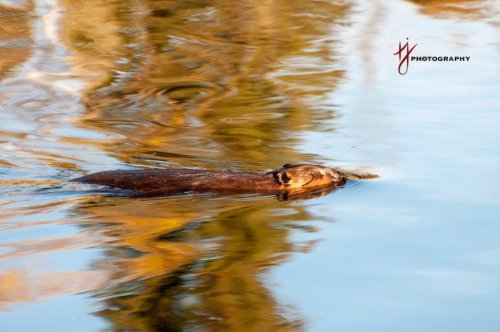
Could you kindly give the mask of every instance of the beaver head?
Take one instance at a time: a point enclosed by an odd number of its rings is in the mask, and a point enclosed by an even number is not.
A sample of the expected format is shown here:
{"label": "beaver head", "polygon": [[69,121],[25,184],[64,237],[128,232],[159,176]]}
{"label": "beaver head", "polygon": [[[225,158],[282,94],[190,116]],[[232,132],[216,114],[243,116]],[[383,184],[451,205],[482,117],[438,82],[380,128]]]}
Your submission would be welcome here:
{"label": "beaver head", "polygon": [[285,164],[282,168],[272,172],[273,176],[279,184],[284,186],[288,189],[293,191],[298,190],[307,190],[330,187],[340,185],[344,183],[345,179],[340,172],[332,168],[309,164],[299,164],[295,165]]}

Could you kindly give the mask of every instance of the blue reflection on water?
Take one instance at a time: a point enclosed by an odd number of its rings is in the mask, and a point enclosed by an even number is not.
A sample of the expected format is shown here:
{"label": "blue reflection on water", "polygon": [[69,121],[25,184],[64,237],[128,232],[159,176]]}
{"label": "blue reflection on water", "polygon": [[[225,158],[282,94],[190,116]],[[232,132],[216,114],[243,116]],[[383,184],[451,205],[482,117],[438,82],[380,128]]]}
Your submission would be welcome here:
{"label": "blue reflection on water", "polygon": [[[285,302],[296,304],[296,310],[309,321],[308,331],[446,331],[496,331],[500,322],[500,240],[500,152],[498,147],[500,119],[498,44],[493,28],[484,22],[453,22],[423,16],[407,4],[397,3],[386,9],[386,22],[380,22],[380,30],[365,50],[359,50],[354,37],[349,55],[348,80],[330,97],[341,117],[330,124],[338,130],[306,134],[303,150],[330,158],[332,164],[364,166],[382,177],[318,199],[310,209],[321,219],[329,217],[334,223],[324,223],[320,233],[324,239],[312,254],[294,256],[294,260],[271,272],[270,279],[280,283],[275,291]],[[429,54],[457,54],[471,56],[470,63],[412,63],[406,77],[396,73],[397,62],[390,52],[406,34],[419,43],[414,53]],[[359,28],[366,24],[369,12],[356,15],[353,19]],[[455,38],[465,31],[477,31],[476,38]],[[297,240],[304,236],[297,232]]]}

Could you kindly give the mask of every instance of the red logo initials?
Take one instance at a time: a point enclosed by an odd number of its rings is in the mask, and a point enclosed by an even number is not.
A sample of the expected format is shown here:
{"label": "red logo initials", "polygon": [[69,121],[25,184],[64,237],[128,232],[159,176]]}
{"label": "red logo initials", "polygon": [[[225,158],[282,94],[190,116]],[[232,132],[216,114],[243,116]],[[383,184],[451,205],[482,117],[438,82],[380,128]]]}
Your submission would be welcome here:
{"label": "red logo initials", "polygon": [[[399,57],[400,62],[398,67],[398,71],[400,75],[405,75],[408,71],[410,59],[410,55],[411,53],[417,45],[417,44],[414,45],[410,48],[408,40],[406,37],[407,41],[406,43],[403,47],[401,42],[399,42],[399,48],[397,52],[392,54],[400,56]],[[401,70],[404,69],[404,71]]]}

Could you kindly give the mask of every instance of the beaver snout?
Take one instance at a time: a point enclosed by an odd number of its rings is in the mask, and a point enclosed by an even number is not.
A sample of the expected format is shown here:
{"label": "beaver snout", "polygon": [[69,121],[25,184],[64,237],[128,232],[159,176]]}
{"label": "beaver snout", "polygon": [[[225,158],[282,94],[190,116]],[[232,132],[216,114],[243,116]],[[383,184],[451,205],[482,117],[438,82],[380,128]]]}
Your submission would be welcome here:
{"label": "beaver snout", "polygon": [[308,164],[303,164],[293,165],[285,164],[283,168],[277,171],[277,176],[281,183],[290,190],[307,190],[319,188],[330,187],[340,185],[346,180],[339,171],[328,167]]}

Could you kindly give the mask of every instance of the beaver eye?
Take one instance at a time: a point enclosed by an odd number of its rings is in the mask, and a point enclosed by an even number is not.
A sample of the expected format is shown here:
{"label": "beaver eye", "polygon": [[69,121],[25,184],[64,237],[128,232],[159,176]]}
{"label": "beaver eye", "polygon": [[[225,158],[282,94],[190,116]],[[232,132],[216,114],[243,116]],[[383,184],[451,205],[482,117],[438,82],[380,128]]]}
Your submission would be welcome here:
{"label": "beaver eye", "polygon": [[317,172],[313,174],[313,176],[315,179],[319,179],[323,177],[323,175],[321,173]]}

